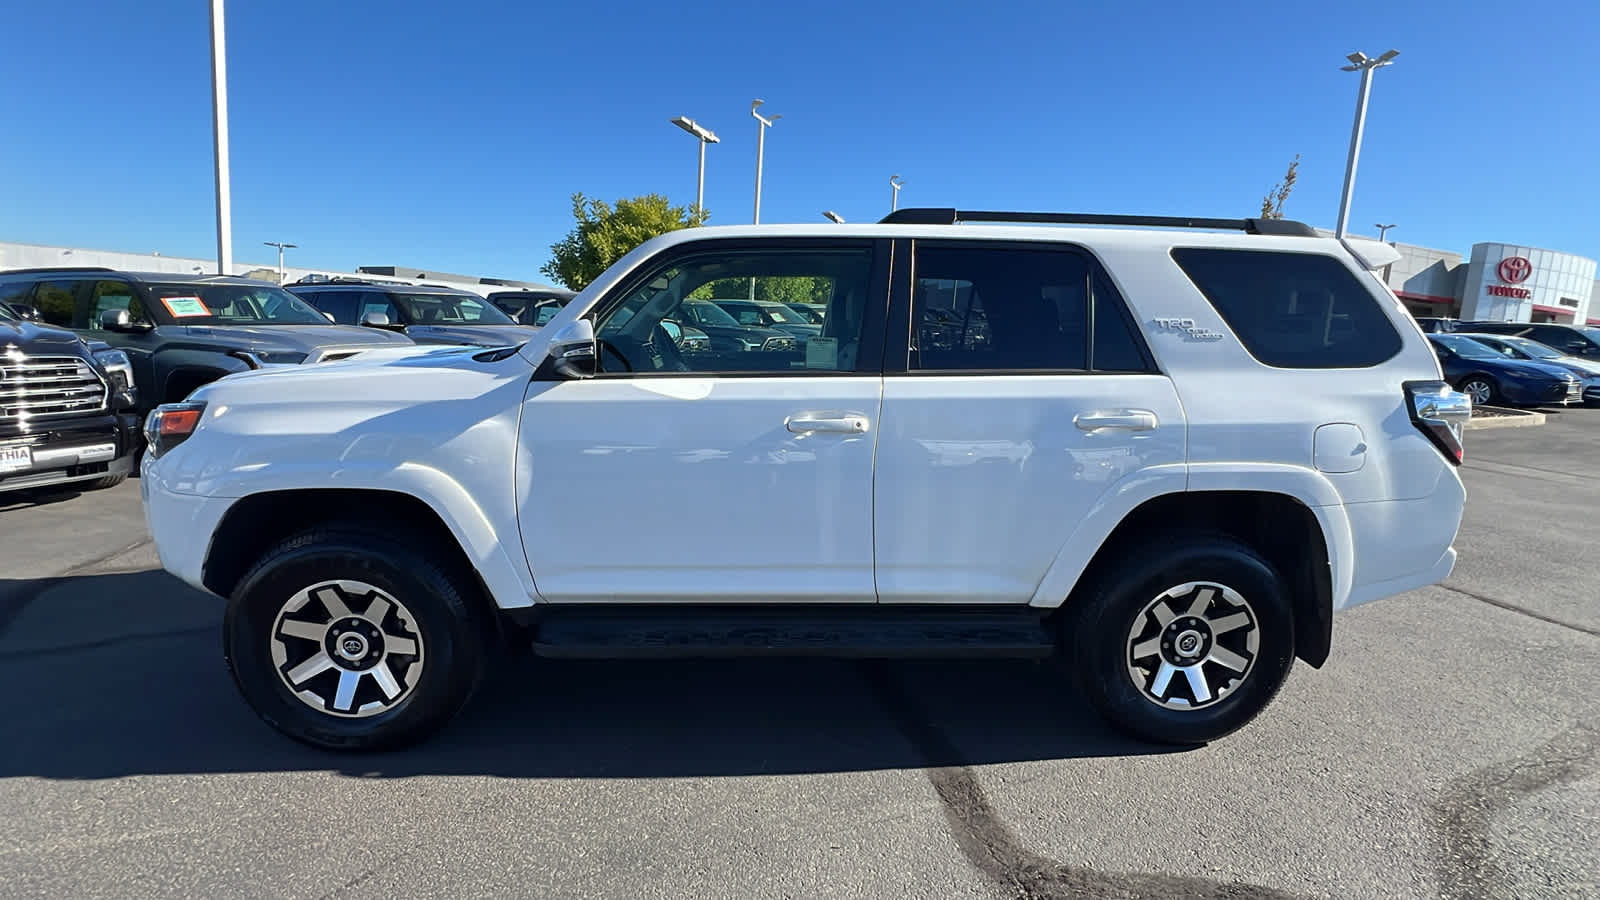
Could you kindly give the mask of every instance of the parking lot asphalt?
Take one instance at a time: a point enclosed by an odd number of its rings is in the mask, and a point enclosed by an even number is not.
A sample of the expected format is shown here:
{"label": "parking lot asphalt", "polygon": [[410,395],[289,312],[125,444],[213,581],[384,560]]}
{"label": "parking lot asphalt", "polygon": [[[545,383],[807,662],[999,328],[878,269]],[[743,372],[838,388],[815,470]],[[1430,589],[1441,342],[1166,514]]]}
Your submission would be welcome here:
{"label": "parking lot asphalt", "polygon": [[263,726],[236,695],[219,659],[220,602],[161,574],[143,528],[136,481],[102,494],[0,497],[0,855],[0,896],[390,897],[394,896],[769,897],[1576,897],[1600,894],[1600,692],[1600,579],[1589,539],[1600,519],[1600,409],[1553,412],[1544,427],[1468,433],[1468,504],[1456,572],[1443,584],[1339,615],[1332,658],[1321,672],[1300,665],[1263,719],[1215,745],[1176,753],[1110,734],[1046,666],[1029,663],[874,663],[800,660],[634,663],[511,660],[444,735],[414,750],[382,755],[329,755],[298,746]]}

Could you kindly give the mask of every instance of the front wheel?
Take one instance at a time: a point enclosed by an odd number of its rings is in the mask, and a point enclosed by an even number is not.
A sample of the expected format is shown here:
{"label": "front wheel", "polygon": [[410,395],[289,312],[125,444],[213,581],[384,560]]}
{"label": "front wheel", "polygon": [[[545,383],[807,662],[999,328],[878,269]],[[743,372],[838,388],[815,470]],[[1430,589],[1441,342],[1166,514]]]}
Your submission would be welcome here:
{"label": "front wheel", "polygon": [[1094,574],[1064,620],[1064,644],[1079,689],[1112,725],[1134,736],[1157,742],[1190,745],[1216,740],[1247,724],[1265,708],[1281,687],[1294,660],[1293,613],[1281,575],[1253,549],[1223,535],[1169,534],[1142,544],[1147,549],[1112,563]]}
{"label": "front wheel", "polygon": [[327,749],[374,750],[401,746],[431,735],[462,708],[481,679],[487,653],[487,631],[471,612],[470,580],[441,568],[396,541],[361,532],[316,530],[291,538],[269,551],[233,592],[223,620],[225,660],[244,698],[265,721],[297,740]]}
{"label": "front wheel", "polygon": [[1485,376],[1474,375],[1462,381],[1460,388],[1461,392],[1471,396],[1474,406],[1487,405],[1499,399],[1500,392],[1494,380]]}

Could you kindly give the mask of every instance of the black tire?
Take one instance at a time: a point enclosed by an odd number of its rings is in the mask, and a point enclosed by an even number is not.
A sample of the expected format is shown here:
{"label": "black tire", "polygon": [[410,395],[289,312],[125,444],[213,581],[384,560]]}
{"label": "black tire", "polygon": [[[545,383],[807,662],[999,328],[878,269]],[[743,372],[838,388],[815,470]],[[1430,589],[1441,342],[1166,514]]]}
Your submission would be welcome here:
{"label": "black tire", "polygon": [[108,489],[120,485],[129,477],[127,473],[112,475],[84,483],[83,490],[99,490]]}
{"label": "black tire", "polygon": [[[1491,377],[1483,375],[1471,375],[1461,380],[1458,390],[1474,397],[1474,403],[1491,404],[1500,403],[1503,398],[1497,382]],[[1487,399],[1482,401],[1477,400],[1475,392],[1471,387],[1475,384],[1483,384],[1487,390]]]}
{"label": "black tire", "polygon": [[[1160,743],[1195,745],[1218,739],[1246,725],[1267,706],[1280,689],[1294,661],[1293,609],[1283,579],[1259,553],[1226,535],[1183,532],[1143,540],[1093,570],[1082,591],[1075,593],[1063,619],[1063,646],[1078,689],[1111,725],[1132,736]],[[1189,628],[1193,620],[1180,613],[1166,629],[1149,607],[1172,588],[1193,583],[1224,586],[1247,603],[1236,607],[1224,592],[1208,593],[1219,624],[1242,609],[1249,612],[1258,644],[1252,656],[1239,645],[1251,632],[1210,633],[1209,622]],[[1216,689],[1209,704],[1175,709],[1165,703],[1194,703],[1201,693],[1191,688],[1186,669],[1176,669],[1161,701],[1148,692],[1159,680],[1151,676],[1142,687],[1134,678],[1156,675],[1179,641],[1188,644],[1197,628],[1200,678],[1229,679],[1233,670],[1211,660],[1226,649],[1233,659],[1250,658],[1239,682]],[[1135,646],[1148,646],[1153,636],[1161,649],[1134,675]],[[1198,587],[1180,599],[1162,601],[1168,610],[1181,610],[1206,590]],[[1137,638],[1131,633],[1137,622],[1142,630]]]}
{"label": "black tire", "polygon": [[[340,750],[377,750],[399,748],[430,736],[455,716],[471,697],[484,675],[492,631],[474,611],[472,577],[431,563],[423,549],[361,530],[315,529],[283,541],[268,551],[236,587],[226,607],[223,629],[225,661],[241,693],[263,720],[292,738],[320,748]],[[335,581],[363,582],[397,601],[389,626],[412,634],[418,655],[394,657],[422,662],[419,676],[402,684],[404,691],[391,707],[357,718],[315,708],[289,688],[286,671],[292,671],[292,660],[281,664],[274,660],[275,647],[307,647],[279,635],[279,618],[289,600],[313,586]],[[329,668],[324,673],[343,678],[343,668]],[[378,665],[389,666],[387,649]],[[321,645],[310,640],[312,651]]]}

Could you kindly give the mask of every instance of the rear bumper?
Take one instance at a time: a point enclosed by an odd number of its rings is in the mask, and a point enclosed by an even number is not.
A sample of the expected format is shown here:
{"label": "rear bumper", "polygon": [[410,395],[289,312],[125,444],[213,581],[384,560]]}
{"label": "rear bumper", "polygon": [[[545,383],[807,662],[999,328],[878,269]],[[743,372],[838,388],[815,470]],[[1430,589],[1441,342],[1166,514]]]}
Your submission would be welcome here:
{"label": "rear bumper", "polygon": [[53,423],[47,428],[28,434],[0,433],[0,448],[27,447],[30,463],[22,468],[10,468],[0,471],[0,492],[76,483],[131,473],[133,454],[142,440],[137,414],[129,413],[103,415],[76,421]]}
{"label": "rear bumper", "polygon": [[1447,478],[1441,478],[1433,495],[1412,500],[1346,504],[1354,549],[1354,567],[1351,590],[1338,608],[1342,609],[1412,590],[1443,580],[1452,570],[1456,555],[1453,545],[1464,511],[1465,491],[1458,475],[1452,470]]}

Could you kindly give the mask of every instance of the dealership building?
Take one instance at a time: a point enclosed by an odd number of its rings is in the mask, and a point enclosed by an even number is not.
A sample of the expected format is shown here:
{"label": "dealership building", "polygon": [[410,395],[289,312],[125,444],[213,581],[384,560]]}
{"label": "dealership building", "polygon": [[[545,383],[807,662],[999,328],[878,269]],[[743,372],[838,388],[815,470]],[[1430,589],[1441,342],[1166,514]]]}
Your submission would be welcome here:
{"label": "dealership building", "polygon": [[1573,254],[1521,245],[1501,243],[1475,243],[1466,259],[1457,253],[1394,242],[1401,259],[1380,273],[1413,315],[1468,320],[1555,323],[1583,326],[1600,326],[1600,282],[1596,281],[1596,260]]}

